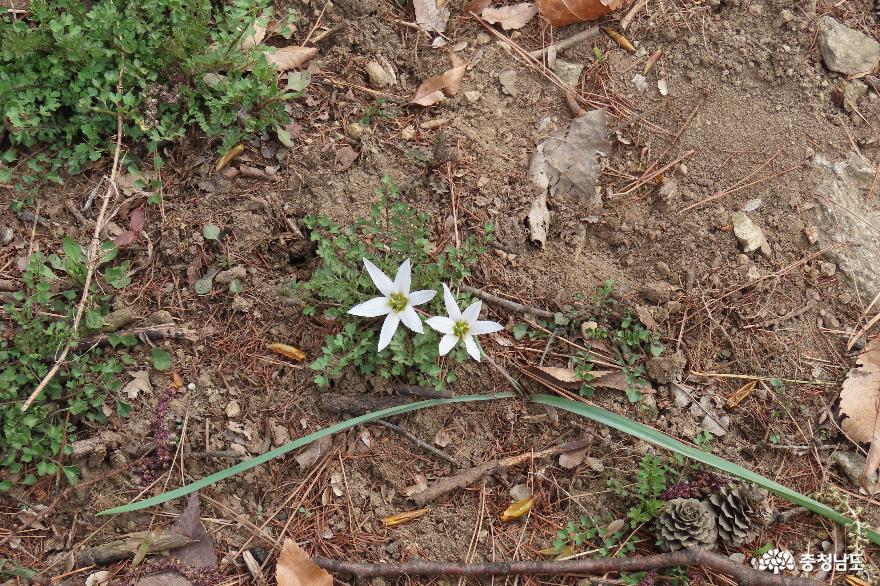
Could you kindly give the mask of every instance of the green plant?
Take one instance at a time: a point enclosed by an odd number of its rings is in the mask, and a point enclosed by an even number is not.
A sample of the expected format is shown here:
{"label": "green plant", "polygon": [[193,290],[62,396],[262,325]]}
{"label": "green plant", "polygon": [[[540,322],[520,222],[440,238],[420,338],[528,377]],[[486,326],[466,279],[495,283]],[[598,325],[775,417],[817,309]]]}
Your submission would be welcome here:
{"label": "green plant", "polygon": [[713,434],[707,431],[701,431],[694,437],[694,442],[701,450],[706,451],[711,453],[712,449],[712,442],[714,438]]}
{"label": "green plant", "polygon": [[[312,367],[318,374],[315,381],[323,386],[349,366],[354,366],[363,374],[377,373],[386,379],[401,378],[413,383],[441,387],[456,380],[454,365],[463,361],[467,355],[461,344],[451,351],[451,367],[444,370],[438,359],[439,333],[427,327],[422,334],[408,335],[400,328],[387,348],[377,353],[378,328],[368,321],[346,314],[351,307],[375,295],[375,288],[364,267],[363,258],[369,259],[385,272],[392,274],[405,258],[412,260],[412,290],[431,289],[440,291],[442,282],[455,286],[470,274],[470,268],[484,250],[483,241],[491,237],[493,226],[487,225],[485,238],[467,237],[459,249],[448,245],[442,252],[434,250],[428,215],[417,211],[400,199],[398,189],[388,176],[378,191],[379,202],[373,205],[369,216],[343,228],[326,217],[308,217],[304,223],[311,232],[311,239],[317,243],[317,255],[321,262],[309,281],[291,284],[284,292],[305,303],[304,313],[311,316],[321,310],[324,317],[336,323],[336,332],[326,337],[321,356],[313,362]],[[441,294],[419,308],[434,315],[445,313]]]}
{"label": "green plant", "polygon": [[[101,329],[111,296],[101,293],[99,285],[93,281],[80,332],[71,330],[86,272],[86,259],[80,246],[70,238],[64,238],[62,255],[34,253],[22,277],[23,289],[13,294],[13,302],[3,305],[3,311],[16,327],[11,338],[0,339],[0,459],[0,468],[5,474],[0,483],[0,490],[8,490],[17,478],[24,485],[33,484],[38,476],[53,474],[61,470],[71,484],[77,480],[79,472],[75,466],[63,465],[63,457],[70,452],[78,430],[91,423],[102,424],[107,423],[107,401],[115,402],[116,413],[123,416],[129,412],[129,405],[113,395],[121,385],[119,378],[124,364],[131,361],[126,353],[117,358],[112,350],[106,351],[99,347],[71,351],[60,369],[25,413],[20,407],[49,370],[58,354],[67,344],[74,345],[80,336]],[[122,287],[127,284],[126,263],[114,266],[106,266],[100,274],[101,286]],[[108,337],[111,347],[135,345],[136,337],[115,334]],[[116,248],[109,244],[103,248],[102,263],[108,263],[115,255]],[[67,276],[63,280],[56,272]]]}
{"label": "green plant", "polygon": [[387,120],[394,119],[398,114],[395,110],[387,108],[387,98],[379,98],[375,105],[371,105],[367,107],[359,121],[360,124],[365,125],[370,125],[374,117],[378,115],[379,117]]}
{"label": "green plant", "polygon": [[[32,0],[25,19],[12,19],[9,14],[0,14],[0,117],[7,122],[8,138],[14,147],[0,154],[0,183],[10,182],[13,169],[7,166],[19,160],[15,168],[22,179],[16,187],[31,185],[41,177],[61,183],[63,172],[76,173],[111,151],[119,114],[123,118],[124,138],[144,148],[137,156],[148,155],[157,167],[163,163],[157,149],[160,143],[177,140],[196,128],[211,138],[218,137],[223,152],[246,136],[289,122],[284,101],[299,94],[278,86],[276,69],[267,59],[270,46],[243,47],[242,42],[257,20],[265,26],[271,14],[268,0],[233,0],[228,2],[165,0],[122,1]],[[133,154],[125,158],[125,166],[136,162]]]}
{"label": "green plant", "polygon": [[565,548],[580,549],[586,544],[595,546],[598,556],[604,558],[612,556],[623,557],[635,551],[635,547],[638,542],[634,535],[621,542],[629,528],[626,522],[621,520],[613,520],[610,513],[605,512],[601,517],[601,523],[588,514],[582,515],[577,521],[571,521],[564,527],[557,531],[557,537],[552,544],[556,551],[561,551]]}
{"label": "green plant", "polygon": [[629,509],[628,514],[631,523],[635,526],[649,521],[658,515],[663,508],[664,504],[660,497],[663,492],[667,487],[667,477],[668,467],[657,457],[646,453],[641,461],[637,475],[637,488],[631,494],[636,500],[636,504]]}

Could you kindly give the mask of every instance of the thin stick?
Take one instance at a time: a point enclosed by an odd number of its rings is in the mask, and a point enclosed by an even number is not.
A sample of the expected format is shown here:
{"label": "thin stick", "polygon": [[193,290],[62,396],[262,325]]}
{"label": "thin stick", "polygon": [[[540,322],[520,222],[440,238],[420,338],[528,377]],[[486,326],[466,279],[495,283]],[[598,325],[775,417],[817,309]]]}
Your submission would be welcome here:
{"label": "thin stick", "polygon": [[551,44],[541,49],[528,52],[528,55],[534,59],[541,59],[547,55],[551,50],[557,52],[584,41],[596,35],[601,31],[598,27],[592,27],[565,39]]}
{"label": "thin stick", "polygon": [[439,562],[420,560],[391,563],[366,563],[335,560],[319,557],[314,560],[317,565],[327,570],[342,574],[350,574],[362,577],[373,576],[391,577],[398,576],[427,576],[446,575],[486,577],[491,576],[526,575],[597,574],[641,571],[682,566],[703,566],[733,577],[740,586],[817,586],[821,583],[808,578],[779,575],[757,570],[743,564],[737,563],[722,555],[700,549],[689,549],[669,553],[626,558],[584,559],[563,561],[537,560],[467,564],[460,562]]}
{"label": "thin stick", "polygon": [[[97,218],[92,240],[88,252],[88,265],[81,298],[71,327],[71,331],[75,336],[84,313],[91,283],[99,258],[100,233],[110,198],[111,192],[116,192],[116,178],[118,174],[123,132],[122,115],[120,111],[117,115],[117,138],[112,167],[107,189],[104,195],[101,208]],[[22,413],[27,410],[58,372],[71,348],[67,343],[53,366],[21,407]],[[118,87],[121,94],[122,71],[120,71]]]}
{"label": "thin stick", "polygon": [[751,186],[779,177],[797,169],[802,165],[798,164],[778,172],[760,178],[745,184],[739,185],[729,189],[724,190],[704,199],[687,206],[679,211],[682,213],[729,195]]}
{"label": "thin stick", "polygon": [[625,15],[620,22],[620,27],[621,31],[625,31],[628,27],[635,16],[639,11],[646,7],[647,3],[647,0],[640,0],[633,5],[633,6]]}
{"label": "thin stick", "polygon": [[396,425],[385,420],[380,419],[375,422],[395,431],[405,437],[424,450],[429,452],[458,468],[461,465],[449,455],[432,446],[406,430]]}
{"label": "thin stick", "polygon": [[464,291],[468,292],[488,302],[495,304],[511,311],[528,314],[547,319],[552,319],[555,315],[549,311],[522,304],[499,297],[481,290],[465,285],[459,287]]}

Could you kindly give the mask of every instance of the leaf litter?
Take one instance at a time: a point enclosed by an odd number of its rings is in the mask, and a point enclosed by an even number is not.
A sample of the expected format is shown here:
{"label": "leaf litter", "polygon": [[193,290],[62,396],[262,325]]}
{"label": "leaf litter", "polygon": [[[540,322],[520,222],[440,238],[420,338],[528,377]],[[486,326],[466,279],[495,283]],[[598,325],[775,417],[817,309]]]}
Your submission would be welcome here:
{"label": "leaf litter", "polygon": [[484,8],[481,15],[483,19],[492,24],[500,24],[504,30],[513,30],[523,28],[537,14],[538,10],[537,6],[531,2],[526,2],[517,4],[495,7],[490,7]]}
{"label": "leaf litter", "polygon": [[332,586],[333,582],[332,576],[325,570],[319,568],[303,550],[292,539],[286,539],[283,548],[276,565],[276,579],[278,586]]}
{"label": "leaf litter", "polygon": [[458,93],[467,67],[467,62],[453,52],[451,56],[453,67],[442,74],[425,80],[418,88],[412,102],[417,105],[428,106],[434,105]]}
{"label": "leaf litter", "polygon": [[839,414],[844,417],[840,427],[853,442],[870,443],[866,464],[860,480],[872,493],[880,489],[880,483],[874,483],[869,488],[870,480],[880,467],[880,335],[867,342],[864,350],[857,360],[857,366],[850,370],[843,384],[840,396]]}

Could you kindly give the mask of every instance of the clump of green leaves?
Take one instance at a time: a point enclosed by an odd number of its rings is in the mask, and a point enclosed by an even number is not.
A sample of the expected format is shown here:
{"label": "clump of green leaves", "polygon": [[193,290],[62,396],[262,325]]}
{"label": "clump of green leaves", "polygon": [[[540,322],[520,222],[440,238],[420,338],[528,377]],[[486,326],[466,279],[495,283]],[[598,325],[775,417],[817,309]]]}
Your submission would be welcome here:
{"label": "clump of green leaves", "polygon": [[628,526],[626,522],[622,520],[613,521],[610,513],[606,512],[598,519],[586,514],[576,521],[571,521],[564,527],[557,531],[557,537],[552,544],[556,551],[561,552],[567,547],[577,551],[588,545],[595,546],[598,556],[604,558],[613,556],[618,557],[624,557],[630,553],[634,552],[638,539],[633,536],[623,540],[624,536],[627,534]]}
{"label": "clump of green leaves", "polygon": [[[444,250],[435,250],[429,215],[416,210],[400,198],[398,188],[387,175],[378,191],[379,201],[372,206],[369,217],[360,219],[351,225],[342,227],[324,216],[306,218],[305,223],[318,247],[316,253],[321,261],[309,281],[293,284],[281,292],[304,302],[306,316],[319,313],[336,324],[336,332],[326,337],[321,356],[311,365],[319,373],[314,381],[323,386],[349,366],[355,367],[363,374],[378,374],[387,379],[399,379],[440,388],[456,380],[454,365],[466,360],[467,353],[460,344],[449,353],[450,360],[441,365],[438,353],[439,334],[426,326],[423,334],[415,334],[400,327],[388,347],[377,353],[379,330],[378,324],[346,314],[351,307],[376,295],[375,287],[364,267],[363,258],[367,258],[388,274],[392,274],[407,257],[412,261],[412,290],[431,289],[441,291],[442,282],[454,287],[471,274],[470,269],[484,250],[484,242],[492,237],[493,226],[486,225],[486,235],[479,238],[470,236],[463,241],[460,248],[449,245]],[[442,294],[420,308],[434,315],[445,315]]]}
{"label": "clump of green leaves", "polygon": [[631,491],[630,495],[637,502],[628,510],[628,516],[632,524],[636,525],[650,521],[660,513],[664,506],[664,502],[660,497],[667,487],[667,474],[675,473],[668,468],[660,458],[647,453],[640,462],[635,490]]}
{"label": "clump of green leaves", "polygon": [[61,183],[62,172],[76,173],[111,150],[119,113],[123,115],[125,139],[146,147],[156,165],[162,165],[156,149],[160,143],[179,139],[195,128],[210,137],[221,137],[220,150],[226,150],[245,136],[290,122],[283,101],[299,93],[279,87],[275,68],[266,60],[267,46],[242,48],[241,39],[253,32],[257,20],[265,26],[270,15],[268,0],[232,0],[228,2],[164,0],[144,0],[137,2],[62,0],[32,0],[24,19],[15,19],[0,8],[0,117],[7,122],[8,137],[14,148],[0,154],[0,184],[11,181],[11,167],[25,151],[35,151],[16,166],[21,175],[20,187],[44,177]]}
{"label": "clump of green leaves", "polygon": [[[118,357],[97,347],[83,352],[71,350],[61,368],[26,412],[21,412],[21,406],[51,368],[58,353],[68,344],[75,344],[80,335],[96,332],[102,327],[111,297],[101,293],[101,287],[120,288],[128,284],[127,263],[106,267],[99,273],[99,283],[92,283],[88,306],[79,333],[71,330],[86,272],[86,259],[81,247],[70,238],[65,238],[62,255],[34,253],[22,277],[23,289],[13,294],[13,301],[3,306],[4,317],[16,325],[11,336],[0,340],[0,490],[8,490],[15,480],[26,485],[33,484],[38,476],[54,474],[60,469],[70,482],[76,482],[79,473],[76,467],[63,464],[63,457],[70,453],[78,429],[88,425],[107,423],[106,408],[114,409],[120,417],[128,414],[130,406],[113,395],[122,386],[119,377],[129,359],[127,353]],[[135,345],[136,337],[113,334],[109,339],[111,347]],[[103,248],[102,262],[107,264],[116,254],[116,248],[109,244]]]}

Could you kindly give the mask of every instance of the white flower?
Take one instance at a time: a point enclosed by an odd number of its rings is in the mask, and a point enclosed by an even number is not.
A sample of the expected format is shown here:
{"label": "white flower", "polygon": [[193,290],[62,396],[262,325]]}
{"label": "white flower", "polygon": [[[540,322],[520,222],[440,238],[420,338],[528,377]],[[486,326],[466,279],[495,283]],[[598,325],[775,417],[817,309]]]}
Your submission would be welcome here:
{"label": "white flower", "polygon": [[482,301],[477,300],[462,312],[459,308],[455,299],[448,287],[443,283],[444,293],[444,300],[449,317],[436,316],[427,320],[428,325],[439,332],[444,334],[439,344],[439,355],[446,355],[456,344],[461,339],[464,343],[468,354],[477,361],[480,361],[480,350],[473,337],[502,330],[502,325],[492,321],[478,321]]}
{"label": "white flower", "polygon": [[352,307],[347,313],[364,317],[375,317],[388,314],[381,328],[377,351],[383,350],[390,342],[400,322],[416,333],[423,333],[423,327],[420,319],[414,308],[431,300],[437,293],[433,290],[425,290],[410,292],[411,280],[411,264],[409,258],[400,265],[393,281],[365,257],[364,264],[372,280],[383,296],[377,297]]}

